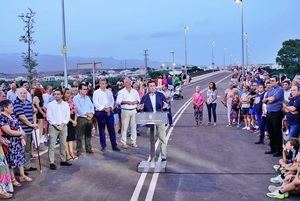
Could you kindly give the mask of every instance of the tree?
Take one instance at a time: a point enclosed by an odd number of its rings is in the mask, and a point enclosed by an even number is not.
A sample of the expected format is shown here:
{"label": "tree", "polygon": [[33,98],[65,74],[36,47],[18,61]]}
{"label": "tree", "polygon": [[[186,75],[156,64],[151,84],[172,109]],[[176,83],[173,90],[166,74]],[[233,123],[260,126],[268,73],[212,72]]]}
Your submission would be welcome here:
{"label": "tree", "polygon": [[27,44],[27,50],[26,52],[22,52],[23,65],[26,69],[28,74],[27,78],[30,84],[32,84],[33,77],[37,75],[36,67],[38,64],[35,58],[38,54],[33,51],[32,48],[36,41],[34,40],[32,36],[34,32],[34,29],[33,31],[35,21],[34,20],[35,13],[32,9],[28,8],[29,12],[25,14],[23,13],[19,16],[21,19],[25,24],[23,29],[26,33],[24,35],[20,36],[19,41],[24,43]]}
{"label": "tree", "polygon": [[294,39],[296,40],[289,39],[291,40],[285,41],[283,42],[282,47],[278,52],[276,60],[276,63],[282,66],[286,71],[288,75],[292,77],[299,73],[300,73],[300,39]]}

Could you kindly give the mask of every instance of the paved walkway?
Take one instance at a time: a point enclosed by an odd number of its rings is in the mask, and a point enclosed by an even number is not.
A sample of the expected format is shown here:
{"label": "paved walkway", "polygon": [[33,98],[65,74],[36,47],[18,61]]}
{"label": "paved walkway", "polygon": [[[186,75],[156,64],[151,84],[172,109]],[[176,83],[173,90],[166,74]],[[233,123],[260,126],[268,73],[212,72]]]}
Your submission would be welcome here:
{"label": "paved walkway", "polygon": [[[48,170],[47,154],[42,156],[43,172],[30,173],[34,180],[30,183],[25,183],[22,187],[17,189],[13,200],[30,201],[109,201],[145,200],[172,201],[178,200],[183,201],[197,200],[202,201],[208,200],[213,201],[226,200],[230,201],[243,200],[270,200],[265,197],[269,178],[275,175],[271,167],[277,160],[262,153],[269,148],[265,145],[253,145],[257,135],[235,128],[225,128],[225,108],[218,104],[218,123],[217,127],[205,126],[195,129],[193,120],[192,107],[188,104],[186,110],[181,113],[176,113],[185,107],[185,103],[194,91],[195,86],[207,87],[209,81],[222,82],[217,85],[221,96],[228,80],[221,80],[230,74],[225,72],[196,82],[184,88],[184,100],[175,100],[173,107],[176,124],[171,130],[166,131],[171,134],[168,146],[168,162],[167,173],[161,174],[141,174],[136,172],[137,164],[148,157],[149,151],[149,136],[144,132],[138,139],[139,148],[124,150],[120,153],[113,152],[108,149],[105,153],[99,151],[99,139],[95,137],[93,141],[95,153],[76,160],[71,167],[60,167],[55,171]],[[286,200],[297,200],[297,196]],[[205,121],[207,115],[205,110],[204,117]],[[57,156],[56,163],[60,162]]]}

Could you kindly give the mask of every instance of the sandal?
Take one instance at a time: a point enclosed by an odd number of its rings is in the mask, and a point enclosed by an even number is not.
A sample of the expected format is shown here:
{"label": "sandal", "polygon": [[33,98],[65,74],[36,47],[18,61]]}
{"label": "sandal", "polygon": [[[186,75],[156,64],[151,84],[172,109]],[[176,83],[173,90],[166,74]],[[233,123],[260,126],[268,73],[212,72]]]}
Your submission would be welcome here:
{"label": "sandal", "polygon": [[77,160],[79,158],[75,156],[71,158],[74,160]]}
{"label": "sandal", "polygon": [[20,180],[20,182],[31,182],[32,180],[33,179],[27,176],[23,176],[19,178]]}
{"label": "sandal", "polygon": [[22,186],[21,183],[20,183],[15,179],[13,180],[12,181],[13,186],[18,187]]}
{"label": "sandal", "polygon": [[0,199],[9,199],[13,197],[13,194],[7,192],[3,192],[1,193],[0,194]]}

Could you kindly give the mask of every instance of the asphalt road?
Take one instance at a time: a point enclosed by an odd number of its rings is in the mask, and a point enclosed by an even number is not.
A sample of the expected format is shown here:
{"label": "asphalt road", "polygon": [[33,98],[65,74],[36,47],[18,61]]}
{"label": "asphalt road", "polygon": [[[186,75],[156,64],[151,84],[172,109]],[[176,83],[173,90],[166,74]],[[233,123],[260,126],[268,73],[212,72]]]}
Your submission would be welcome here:
{"label": "asphalt road", "polygon": [[[185,105],[198,84],[204,90],[210,81],[218,82],[219,95],[222,95],[228,79],[221,80],[230,74],[226,72],[221,72],[183,88],[184,99],[174,101],[173,108],[173,114],[177,113],[175,119],[176,123],[174,127],[168,129],[167,133],[171,134],[168,144],[168,159],[167,172],[159,174],[141,174],[136,171],[138,162],[148,159],[149,149],[149,138],[145,128],[138,138],[138,148],[132,148],[119,153],[108,150],[103,153],[99,150],[99,138],[93,137],[94,154],[89,154],[74,161],[72,167],[60,167],[54,171],[48,170],[47,154],[42,155],[42,163],[43,169],[42,173],[38,172],[30,173],[34,180],[30,183],[24,183],[22,187],[16,188],[13,200],[28,201],[125,201],[133,200],[182,201],[198,200],[203,201],[208,200],[213,201],[226,200],[230,201],[241,200],[269,200],[266,195],[269,178],[275,175],[271,167],[278,160],[262,153],[269,148],[265,145],[254,145],[253,142],[257,139],[255,134],[235,128],[225,128],[226,116],[225,108],[219,104],[217,108],[218,126],[205,126],[198,128],[194,127],[193,112],[191,105]],[[205,109],[203,122],[207,122],[207,114]],[[298,200],[300,197],[292,197],[286,200]],[[58,165],[59,159],[57,154],[56,162]],[[187,106],[185,110],[178,111],[185,108]]]}

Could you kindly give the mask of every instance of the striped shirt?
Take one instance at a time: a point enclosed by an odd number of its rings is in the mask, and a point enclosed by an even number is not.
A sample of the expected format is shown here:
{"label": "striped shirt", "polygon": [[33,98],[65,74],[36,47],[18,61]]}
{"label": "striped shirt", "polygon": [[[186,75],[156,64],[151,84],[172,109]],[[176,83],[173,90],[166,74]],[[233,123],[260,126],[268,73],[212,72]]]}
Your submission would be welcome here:
{"label": "striped shirt", "polygon": [[25,115],[25,116],[29,122],[33,123],[33,116],[34,110],[32,104],[27,100],[24,102],[19,99],[19,97],[17,97],[13,104],[14,108],[14,114],[19,121],[20,125],[26,134],[31,135],[33,128],[26,125],[21,121],[20,122],[19,116],[21,115]]}

